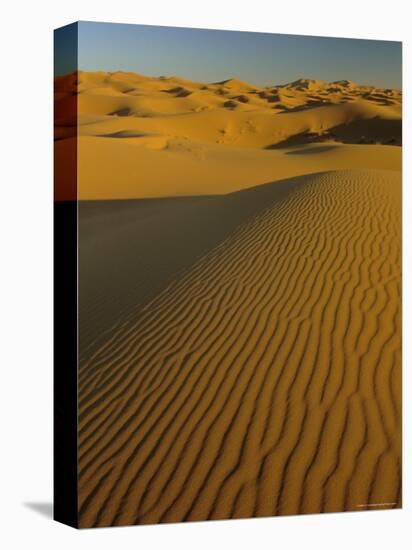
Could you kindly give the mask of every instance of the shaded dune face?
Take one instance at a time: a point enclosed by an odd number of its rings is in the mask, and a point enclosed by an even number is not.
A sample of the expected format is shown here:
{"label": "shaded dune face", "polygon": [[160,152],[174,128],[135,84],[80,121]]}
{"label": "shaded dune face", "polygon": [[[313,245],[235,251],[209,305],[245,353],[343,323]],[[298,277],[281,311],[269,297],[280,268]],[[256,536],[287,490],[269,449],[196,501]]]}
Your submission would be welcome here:
{"label": "shaded dune face", "polygon": [[401,254],[401,186],[399,173],[386,170],[340,170],[279,181],[212,199],[222,219],[234,217],[233,226],[223,224],[197,258],[191,258],[177,277],[171,277],[138,312],[119,312],[119,321],[98,345],[88,350],[79,366],[79,518],[81,527],[137,524],[372,509],[401,507],[400,298]]}
{"label": "shaded dune face", "polygon": [[[242,193],[223,196],[183,197],[130,201],[81,201],[78,206],[80,240],[79,245],[79,345],[81,359],[88,358],[114,330],[114,326],[123,323],[128,316],[137,316],[144,305],[173,280],[177,279],[201,257],[211,250],[248,218],[265,207],[268,194],[272,199],[274,191],[263,185],[253,201],[246,201]],[[277,197],[288,192],[289,186],[279,186],[276,192]]]}

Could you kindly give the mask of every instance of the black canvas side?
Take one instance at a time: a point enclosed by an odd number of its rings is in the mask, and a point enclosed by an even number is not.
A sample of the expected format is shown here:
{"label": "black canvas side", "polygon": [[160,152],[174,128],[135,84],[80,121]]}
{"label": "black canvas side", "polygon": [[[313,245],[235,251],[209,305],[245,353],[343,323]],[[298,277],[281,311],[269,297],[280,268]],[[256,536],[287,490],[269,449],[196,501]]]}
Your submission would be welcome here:
{"label": "black canvas side", "polygon": [[[78,528],[77,447],[77,378],[78,366],[77,277],[77,70],[77,23],[56,30],[54,34],[55,88],[54,115],[55,130],[54,169],[54,520]],[[60,148],[58,127],[66,127],[73,133],[64,148]]]}

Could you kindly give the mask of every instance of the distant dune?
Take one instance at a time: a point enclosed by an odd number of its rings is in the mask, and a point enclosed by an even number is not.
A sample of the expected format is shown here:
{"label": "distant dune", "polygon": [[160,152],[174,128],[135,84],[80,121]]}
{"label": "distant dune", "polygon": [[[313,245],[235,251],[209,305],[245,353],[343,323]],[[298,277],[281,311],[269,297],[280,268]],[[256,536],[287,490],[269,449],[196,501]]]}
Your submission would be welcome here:
{"label": "distant dune", "polygon": [[[74,150],[70,141],[78,134],[79,198],[88,200],[222,194],[284,178],[327,170],[366,168],[400,170],[402,153],[399,147],[385,147],[401,144],[401,91],[359,85],[345,80],[332,83],[302,78],[290,84],[259,87],[234,79],[213,83],[199,83],[176,77],[149,77],[132,73],[82,72],[55,80],[56,155],[63,160]],[[78,101],[79,127],[66,114],[75,99]],[[65,199],[65,170],[59,175],[62,189],[58,198]]]}
{"label": "distant dune", "polygon": [[[202,231],[187,231],[182,246],[178,277],[166,259],[164,268],[170,275],[141,307],[117,309],[116,322],[98,345],[87,347],[79,367],[79,472],[80,523],[82,527],[358,510],[401,506],[400,300],[401,248],[401,185],[399,171],[369,170],[337,170],[283,180],[210,199],[175,199],[176,203],[158,203],[156,216],[153,201],[109,203],[105,211],[95,206],[81,212],[86,250],[80,260],[80,282],[112,231],[121,246],[121,235],[134,235],[135,246],[107,249],[106,261],[123,272],[119,291],[95,293],[89,308],[89,326],[100,314],[102,303],[129,289],[132,305],[140,302],[133,293],[136,274],[133,257],[139,253],[136,220],[142,219],[141,240],[155,236],[150,247],[152,256],[162,254],[163,239],[156,240],[156,225],[167,228],[172,210],[176,210],[175,224],[184,224],[185,210],[202,209],[206,201],[214,236],[198,246],[199,254],[195,259],[191,239],[196,244]],[[148,262],[140,274],[144,285],[161,266]],[[123,254],[129,254],[131,268],[128,274],[122,271]],[[106,237],[98,240],[103,225]]]}

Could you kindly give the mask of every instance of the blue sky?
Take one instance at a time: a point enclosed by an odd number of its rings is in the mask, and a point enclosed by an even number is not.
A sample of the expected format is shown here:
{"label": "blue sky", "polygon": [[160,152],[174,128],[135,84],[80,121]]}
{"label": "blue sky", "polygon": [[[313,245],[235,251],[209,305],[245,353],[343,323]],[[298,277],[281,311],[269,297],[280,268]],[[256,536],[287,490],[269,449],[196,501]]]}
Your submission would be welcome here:
{"label": "blue sky", "polygon": [[234,77],[259,85],[267,85],[285,83],[301,77],[321,79],[328,81],[347,79],[363,84],[401,88],[401,42],[363,40],[226,31],[121,24],[81,22],[78,29],[79,51],[79,66],[80,70],[131,71],[154,76],[178,75],[190,79],[207,82],[212,82]]}

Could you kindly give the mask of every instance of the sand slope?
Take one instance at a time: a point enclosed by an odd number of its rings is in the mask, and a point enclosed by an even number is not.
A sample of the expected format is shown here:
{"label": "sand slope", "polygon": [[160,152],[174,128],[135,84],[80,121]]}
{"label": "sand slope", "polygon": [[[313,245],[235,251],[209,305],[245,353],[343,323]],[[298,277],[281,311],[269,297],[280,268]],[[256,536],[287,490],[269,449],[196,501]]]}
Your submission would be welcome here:
{"label": "sand slope", "polygon": [[79,170],[79,197],[84,200],[103,199],[118,199],[219,194],[229,193],[274,180],[328,170],[369,168],[378,169],[401,170],[401,148],[381,145],[346,145],[314,144],[278,150],[240,149],[211,145],[199,145],[183,142],[163,150],[155,150],[114,138],[101,138],[83,137],[78,140]]}
{"label": "sand slope", "polygon": [[220,237],[216,220],[215,236],[198,259],[190,259],[183,272],[134,315],[128,311],[105,340],[80,364],[79,471],[80,523],[81,527],[366,509],[375,507],[400,507],[400,473],[400,359],[401,188],[399,173],[386,170],[354,170],[329,172],[280,181],[212,199],[221,205],[221,220],[235,216],[232,229],[223,222]]}
{"label": "sand slope", "polygon": [[113,331],[113,327],[124,322],[128,315],[134,315],[169,283],[182,275],[195,261],[217,245],[241,223],[265,205],[265,197],[262,192],[259,201],[247,202],[239,195],[196,197],[182,197],[152,200],[100,201],[82,201],[78,204],[79,222],[79,330],[80,355],[86,357]]}
{"label": "sand slope", "polygon": [[[69,142],[78,136],[79,198],[86,200],[156,197],[226,193],[274,180],[327,170],[366,168],[400,170],[401,163],[400,148],[402,131],[401,112],[401,91],[362,86],[348,81],[329,83],[306,79],[283,85],[259,87],[234,79],[213,83],[197,83],[177,77],[149,77],[132,73],[81,72],[56,79],[55,85],[56,141],[56,155],[60,160],[68,157],[72,148]],[[68,198],[64,194],[66,173],[64,168],[59,176],[62,192],[58,199]],[[72,116],[73,101],[77,102],[78,126]]]}

